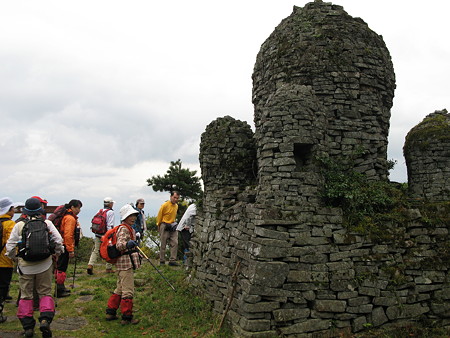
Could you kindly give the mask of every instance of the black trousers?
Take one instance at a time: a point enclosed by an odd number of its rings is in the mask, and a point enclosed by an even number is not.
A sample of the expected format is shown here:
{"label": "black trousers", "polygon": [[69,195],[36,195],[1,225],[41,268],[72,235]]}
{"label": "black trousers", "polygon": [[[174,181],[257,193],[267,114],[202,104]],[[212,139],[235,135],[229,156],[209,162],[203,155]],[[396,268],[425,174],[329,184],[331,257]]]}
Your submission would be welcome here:
{"label": "black trousers", "polygon": [[0,301],[1,301],[5,300],[9,290],[10,284],[12,278],[13,268],[4,267],[0,267]]}
{"label": "black trousers", "polygon": [[58,257],[57,266],[57,270],[59,271],[66,272],[69,262],[69,254],[65,246],[64,247],[65,251]]}
{"label": "black trousers", "polygon": [[190,244],[191,234],[189,230],[182,229],[181,234],[183,245],[183,251],[185,251],[187,249],[189,252],[190,246]]}

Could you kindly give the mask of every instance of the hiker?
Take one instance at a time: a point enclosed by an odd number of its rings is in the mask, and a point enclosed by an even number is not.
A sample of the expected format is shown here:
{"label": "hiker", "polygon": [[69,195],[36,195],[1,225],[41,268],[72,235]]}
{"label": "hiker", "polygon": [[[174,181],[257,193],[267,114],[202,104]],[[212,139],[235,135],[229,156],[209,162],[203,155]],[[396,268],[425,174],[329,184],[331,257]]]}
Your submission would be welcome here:
{"label": "hiker", "polygon": [[133,228],[136,232],[136,236],[139,244],[142,240],[147,229],[145,215],[145,213],[143,209],[145,205],[145,202],[143,198],[139,198],[136,202],[135,209],[138,213],[137,219],[133,225]]}
{"label": "hiker", "polygon": [[81,209],[83,203],[79,200],[73,199],[67,204],[64,205],[67,210],[66,213],[62,219],[60,227],[60,232],[63,239],[64,251],[59,257],[57,263],[57,267],[55,273],[57,288],[56,294],[58,298],[70,296],[70,290],[65,287],[66,273],[70,258],[75,258],[75,236],[76,228],[80,227],[77,216]]}
{"label": "hiker", "polygon": [[178,206],[179,194],[177,191],[173,191],[170,196],[170,199],[161,205],[161,206],[156,219],[156,225],[158,226],[158,230],[160,234],[160,265],[165,265],[165,256],[167,241],[169,241],[170,251],[169,266],[178,266],[178,263],[176,262],[178,246],[178,232],[174,230],[176,230],[176,224],[175,222],[177,214]]}
{"label": "hiker", "polygon": [[[33,196],[30,198],[35,198],[39,200],[41,204],[42,210],[42,215],[43,219],[46,219],[46,213],[45,209],[48,203],[48,201],[38,196]],[[33,307],[34,311],[39,311],[39,296],[35,288],[34,287],[33,292]],[[16,220],[15,219],[15,223],[18,223],[20,221],[26,221],[27,217],[27,215],[23,213],[22,213],[20,217]],[[21,295],[19,290],[17,301],[17,305],[19,303]]]}
{"label": "hiker", "polygon": [[[45,207],[47,206],[48,202],[48,201],[38,196],[33,196],[30,198],[35,198],[39,200],[41,203],[42,210],[42,214],[45,220],[46,216]],[[25,220],[27,217],[27,215],[23,213],[22,213],[19,218],[15,220],[15,223],[17,223],[22,220]]]}
{"label": "hiker", "polygon": [[0,256],[0,323],[6,322],[7,317],[2,315],[5,302],[7,298],[12,276],[14,262],[10,258],[5,256],[6,251],[5,246],[15,224],[12,218],[14,216],[15,208],[21,203],[15,203],[8,197],[0,198],[0,241],[1,245]]}
{"label": "hiker", "polygon": [[190,251],[190,240],[194,229],[196,214],[196,205],[191,203],[186,210],[177,226],[176,230],[180,232],[183,243],[183,249],[184,255],[183,259],[186,264],[187,255]]}
{"label": "hiker", "polygon": [[[93,267],[99,256],[100,240],[106,231],[112,229],[115,223],[115,215],[113,209],[112,209],[115,202],[111,197],[106,197],[103,202],[104,208],[99,210],[99,213],[103,213],[106,221],[106,227],[103,232],[103,230],[96,232],[93,231],[94,235],[94,246],[91,253],[87,268],[87,274],[93,275]],[[111,273],[113,272],[111,263],[106,263],[106,273]]]}
{"label": "hiker", "polygon": [[122,254],[117,260],[115,264],[118,278],[116,287],[113,293],[108,300],[106,312],[106,320],[111,321],[119,318],[116,315],[119,304],[122,315],[121,325],[140,323],[138,319],[133,319],[133,298],[135,289],[134,286],[134,270],[140,268],[140,257],[135,248],[137,245],[135,232],[132,228],[138,213],[131,205],[127,204],[120,209],[121,223],[118,227],[116,234],[116,247]]}
{"label": "hiker", "polygon": [[34,334],[35,320],[33,316],[33,289],[35,286],[39,297],[39,301],[40,315],[38,319],[40,323],[40,327],[43,337],[52,337],[50,325],[54,317],[55,311],[55,305],[52,295],[52,281],[53,263],[52,254],[56,256],[63,252],[62,239],[56,228],[50,220],[43,220],[41,202],[35,198],[28,198],[22,211],[27,215],[27,220],[16,223],[6,244],[6,251],[9,258],[14,259],[18,256],[17,268],[19,275],[19,284],[21,296],[18,306],[17,316],[21,323],[24,330],[25,337],[32,337]]}

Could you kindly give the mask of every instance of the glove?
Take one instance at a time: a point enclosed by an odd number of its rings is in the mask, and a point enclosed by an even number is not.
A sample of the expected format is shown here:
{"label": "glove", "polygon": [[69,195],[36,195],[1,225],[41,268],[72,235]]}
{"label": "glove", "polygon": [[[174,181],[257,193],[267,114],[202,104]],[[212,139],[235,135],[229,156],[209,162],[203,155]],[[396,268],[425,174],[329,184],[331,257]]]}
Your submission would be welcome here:
{"label": "glove", "polygon": [[129,240],[126,245],[127,249],[131,249],[137,246],[138,244],[137,242],[133,240]]}

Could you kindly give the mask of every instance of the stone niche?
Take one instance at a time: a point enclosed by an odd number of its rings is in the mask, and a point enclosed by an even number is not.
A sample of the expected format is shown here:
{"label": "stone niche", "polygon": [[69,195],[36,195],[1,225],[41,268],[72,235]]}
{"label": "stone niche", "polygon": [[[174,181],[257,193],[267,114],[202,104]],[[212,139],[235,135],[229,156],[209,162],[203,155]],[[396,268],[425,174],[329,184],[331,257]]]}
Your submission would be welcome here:
{"label": "stone niche", "polygon": [[444,109],[430,114],[407,134],[404,147],[404,153],[408,174],[408,185],[411,197],[433,201],[446,201],[450,200],[450,114]]}
{"label": "stone niche", "polygon": [[204,186],[204,196],[198,212],[196,228],[192,240],[192,283],[199,292],[212,302],[215,312],[225,314],[236,336],[261,337],[282,335],[286,337],[336,335],[360,331],[369,326],[374,327],[426,318],[443,325],[450,325],[450,295],[448,262],[443,261],[438,249],[448,246],[448,226],[442,223],[432,227],[423,222],[419,210],[405,210],[405,224],[386,224],[386,232],[392,234],[389,241],[381,243],[357,233],[350,233],[343,225],[342,209],[323,206],[321,195],[324,183],[317,158],[354,158],[354,168],[374,180],[387,180],[386,152],[390,113],[395,87],[395,79],[391,58],[382,38],[371,30],[363,20],[351,17],[339,6],[319,1],[306,4],[303,8],[295,7],[292,14],[281,22],[263,44],[257,57],[253,75],[254,134],[248,124],[228,116],[211,121],[202,135],[199,158]]}

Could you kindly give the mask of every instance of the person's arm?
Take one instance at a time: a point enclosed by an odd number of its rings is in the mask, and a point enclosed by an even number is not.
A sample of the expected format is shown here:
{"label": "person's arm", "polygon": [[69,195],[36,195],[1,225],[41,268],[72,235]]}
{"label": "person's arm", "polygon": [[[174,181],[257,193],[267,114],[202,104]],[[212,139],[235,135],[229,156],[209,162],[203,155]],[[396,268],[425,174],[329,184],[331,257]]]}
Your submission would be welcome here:
{"label": "person's arm", "polygon": [[7,241],[6,246],[6,251],[5,255],[12,259],[16,258],[16,247],[21,237],[20,231],[24,223],[20,222],[15,224]]}
{"label": "person's arm", "polygon": [[76,224],[76,219],[71,215],[65,215],[62,221],[62,227],[64,235],[63,240],[64,238],[64,244],[66,248],[69,253],[70,258],[74,257],[75,244],[74,241],[74,236]]}
{"label": "person's arm", "polygon": [[116,247],[119,251],[123,251],[127,249],[126,244],[127,246],[127,242],[131,239],[131,237],[127,228],[125,227],[127,226],[120,226],[120,227],[117,231],[117,236]]}
{"label": "person's arm", "polygon": [[156,221],[156,225],[159,227],[162,221],[164,209],[165,204],[163,204],[160,208],[158,213],[157,216]]}

